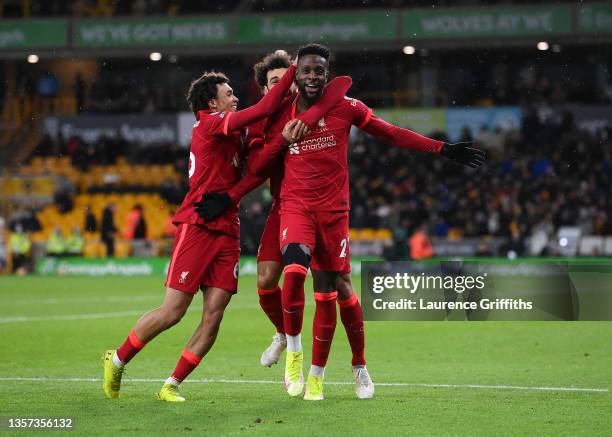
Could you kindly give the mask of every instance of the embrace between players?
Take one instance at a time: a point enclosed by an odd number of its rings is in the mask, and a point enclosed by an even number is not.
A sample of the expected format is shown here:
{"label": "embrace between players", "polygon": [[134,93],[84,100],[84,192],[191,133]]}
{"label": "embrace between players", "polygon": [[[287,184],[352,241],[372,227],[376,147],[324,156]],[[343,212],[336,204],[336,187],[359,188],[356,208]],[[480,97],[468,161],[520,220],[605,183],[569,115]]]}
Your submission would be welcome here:
{"label": "embrace between players", "polygon": [[[274,201],[261,240],[258,253],[258,292],[261,307],[276,328],[272,343],[261,355],[261,364],[268,367],[277,362],[286,347],[285,386],[290,396],[304,395],[304,400],[322,400],[324,372],[336,326],[336,301],[352,352],[352,370],[358,399],[366,399],[374,396],[374,385],[366,368],[364,326],[361,307],[351,283],[349,248],[349,176],[347,159],[349,132],[353,125],[391,145],[431,153],[438,153],[458,163],[475,168],[484,162],[485,154],[468,143],[447,144],[390,124],[378,118],[362,102],[345,96],[352,83],[351,77],[340,76],[328,83],[330,50],[318,44],[309,44],[298,49],[296,66],[283,50],[268,55],[255,68],[256,79],[264,96],[257,104],[240,111],[227,77],[221,73],[206,73],[190,85],[187,100],[197,120],[193,128],[189,167],[189,191],[173,220],[177,227],[162,306],[142,315],[119,349],[105,351],[103,386],[107,398],[118,398],[124,366],[154,337],[180,321],[198,290],[203,289],[204,302],[201,322],[186,345],[176,367],[157,395],[160,400],[178,402],[186,400],[178,390],[179,385],[197,366],[213,345],[225,310],[237,288],[239,257],[239,231],[238,204],[241,198],[269,178]],[[305,296],[304,284],[308,269],[312,271],[315,303],[311,368],[305,385],[302,372],[303,360],[301,337]],[[282,272],[284,276],[282,288],[278,286]]]}

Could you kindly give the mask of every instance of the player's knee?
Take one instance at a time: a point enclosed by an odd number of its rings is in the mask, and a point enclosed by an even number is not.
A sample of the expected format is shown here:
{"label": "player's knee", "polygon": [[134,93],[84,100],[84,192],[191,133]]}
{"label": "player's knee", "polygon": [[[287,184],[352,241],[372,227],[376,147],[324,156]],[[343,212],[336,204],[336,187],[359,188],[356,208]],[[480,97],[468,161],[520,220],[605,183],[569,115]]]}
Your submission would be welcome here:
{"label": "player's knee", "polygon": [[258,276],[257,281],[257,285],[258,289],[269,290],[274,289],[278,284],[278,280],[274,277],[268,273],[259,273]]}
{"label": "player's knee", "polygon": [[345,300],[349,298],[353,293],[352,283],[350,278],[350,274],[348,275],[343,275],[339,276],[336,280],[336,288],[338,292],[338,296],[339,300]]}
{"label": "player's knee", "polygon": [[257,270],[257,287],[261,290],[271,290],[277,287],[280,276],[283,270],[281,263],[274,263],[273,267],[270,266],[263,268]]}
{"label": "player's knee", "polygon": [[271,290],[276,288],[280,279],[282,272],[282,265],[280,262],[265,261],[258,263],[257,276],[257,285],[259,289],[267,290]]}
{"label": "player's knee", "polygon": [[298,264],[307,268],[309,268],[311,255],[310,250],[306,245],[297,243],[290,243],[282,249],[282,257],[284,265]]}

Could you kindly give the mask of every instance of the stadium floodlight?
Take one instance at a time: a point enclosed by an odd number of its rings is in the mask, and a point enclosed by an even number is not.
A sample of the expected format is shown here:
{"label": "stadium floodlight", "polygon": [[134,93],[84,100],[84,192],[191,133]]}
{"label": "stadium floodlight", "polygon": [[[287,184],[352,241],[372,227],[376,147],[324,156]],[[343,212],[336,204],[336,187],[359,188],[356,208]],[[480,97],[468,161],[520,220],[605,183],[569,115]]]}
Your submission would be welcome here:
{"label": "stadium floodlight", "polygon": [[33,64],[37,63],[39,61],[39,57],[35,54],[32,54],[27,57],[27,62]]}
{"label": "stadium floodlight", "polygon": [[552,51],[555,53],[560,53],[562,49],[560,44],[553,44],[552,47]]}
{"label": "stadium floodlight", "polygon": [[537,43],[537,49],[541,51],[545,51],[549,49],[549,45],[547,42],[543,41]]}
{"label": "stadium floodlight", "polygon": [[161,53],[157,52],[151,52],[149,56],[150,60],[154,62],[160,61],[162,58],[162,57]]}
{"label": "stadium floodlight", "polygon": [[403,53],[407,55],[411,55],[415,53],[416,50],[414,46],[413,46],[408,45],[403,47]]}
{"label": "stadium floodlight", "polygon": [[178,56],[176,55],[170,55],[168,59],[168,60],[170,63],[174,63],[178,62]]}

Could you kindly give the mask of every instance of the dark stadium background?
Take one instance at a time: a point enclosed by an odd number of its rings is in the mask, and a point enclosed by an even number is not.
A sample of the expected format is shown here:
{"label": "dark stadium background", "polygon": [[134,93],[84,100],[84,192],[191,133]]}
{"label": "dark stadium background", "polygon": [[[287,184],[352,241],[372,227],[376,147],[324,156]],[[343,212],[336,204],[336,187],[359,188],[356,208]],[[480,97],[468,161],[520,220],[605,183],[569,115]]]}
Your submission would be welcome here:
{"label": "dark stadium background", "polygon": [[[385,119],[429,136],[454,141],[471,139],[488,152],[489,162],[477,171],[461,169],[436,157],[419,155],[387,146],[355,130],[351,142],[351,251],[357,261],[362,256],[402,259],[410,256],[409,239],[422,224],[433,244],[435,256],[612,256],[612,49],[612,2],[446,1],[223,1],[29,1],[0,2],[0,105],[3,114],[0,123],[0,265],[7,272],[17,267],[12,261],[13,233],[23,228],[22,240],[29,241],[19,273],[55,271],[58,258],[48,258],[50,237],[56,229],[67,239],[73,231],[83,236],[72,243],[77,256],[65,261],[64,268],[106,261],[111,215],[117,230],[113,248],[118,262],[151,257],[151,273],[167,258],[173,231],[168,219],[185,192],[188,137],[193,120],[184,99],[189,82],[208,69],[227,72],[243,107],[256,102],[260,94],[253,80],[252,67],[264,54],[281,48],[292,52],[301,44],[313,41],[325,43],[333,50],[332,72],[354,77],[350,96],[361,99]],[[271,198],[264,188],[249,196],[242,204],[242,254],[254,256]],[[136,204],[143,206],[144,228]],[[113,202],[115,212],[103,211]]]}

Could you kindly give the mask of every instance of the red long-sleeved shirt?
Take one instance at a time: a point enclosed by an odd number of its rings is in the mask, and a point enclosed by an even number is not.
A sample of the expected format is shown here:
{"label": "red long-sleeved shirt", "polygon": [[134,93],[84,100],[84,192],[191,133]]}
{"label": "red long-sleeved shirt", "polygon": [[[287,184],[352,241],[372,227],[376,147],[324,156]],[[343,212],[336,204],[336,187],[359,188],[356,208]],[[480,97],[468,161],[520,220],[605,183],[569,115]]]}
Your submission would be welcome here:
{"label": "red long-sleeved shirt", "polygon": [[207,110],[199,111],[196,117],[197,121],[193,127],[188,174],[189,174],[189,190],[173,219],[173,224],[186,223],[197,224],[235,237],[239,236],[238,206],[233,206],[217,220],[209,223],[199,217],[194,208],[194,203],[200,200],[203,193],[210,192],[226,192],[236,185],[241,178],[244,153],[242,145],[242,131],[244,127],[266,117],[270,117],[278,110],[294,79],[295,67],[291,66],[275,87],[255,105],[237,112],[212,112]]}

